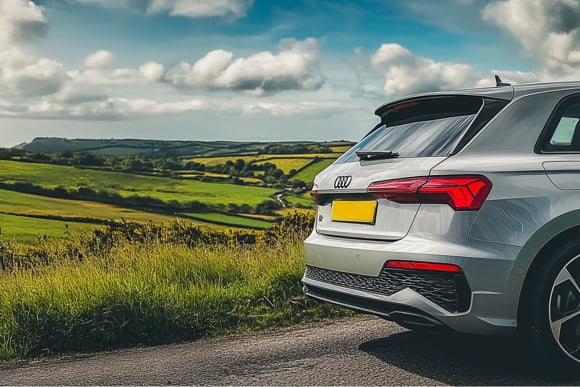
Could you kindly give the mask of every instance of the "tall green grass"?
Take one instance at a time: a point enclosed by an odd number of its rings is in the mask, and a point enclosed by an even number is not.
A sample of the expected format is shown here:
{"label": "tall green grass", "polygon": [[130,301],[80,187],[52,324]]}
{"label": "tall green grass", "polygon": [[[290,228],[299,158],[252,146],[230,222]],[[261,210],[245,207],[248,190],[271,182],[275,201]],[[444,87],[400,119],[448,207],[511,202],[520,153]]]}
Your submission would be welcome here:
{"label": "tall green grass", "polygon": [[[88,351],[140,344],[158,344],[192,339],[236,331],[286,325],[306,320],[346,314],[344,310],[307,301],[302,294],[300,281],[304,268],[302,241],[308,227],[298,224],[294,227],[281,226],[275,231],[258,233],[253,244],[238,243],[234,237],[222,243],[197,242],[188,243],[171,240],[160,235],[142,239],[118,237],[101,249],[79,245],[77,253],[47,243],[45,250],[52,258],[26,267],[15,265],[0,274],[0,359],[11,359],[74,351]],[[62,259],[54,258],[61,253]]]}

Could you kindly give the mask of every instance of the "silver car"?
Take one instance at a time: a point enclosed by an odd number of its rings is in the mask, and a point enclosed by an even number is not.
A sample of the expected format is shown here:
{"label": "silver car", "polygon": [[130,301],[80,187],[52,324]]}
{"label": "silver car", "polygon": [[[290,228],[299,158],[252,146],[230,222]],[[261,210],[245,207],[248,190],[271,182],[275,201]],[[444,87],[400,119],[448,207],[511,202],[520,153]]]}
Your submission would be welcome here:
{"label": "silver car", "polygon": [[524,334],[538,357],[562,364],[580,364],[580,82],[519,85],[512,86],[499,81],[497,87],[416,95],[385,103],[375,111],[381,121],[357,144],[316,177],[312,194],[318,205],[315,229],[305,242],[306,270],[303,279],[304,291],[307,296],[383,317],[410,329],[441,328],[476,334]]}

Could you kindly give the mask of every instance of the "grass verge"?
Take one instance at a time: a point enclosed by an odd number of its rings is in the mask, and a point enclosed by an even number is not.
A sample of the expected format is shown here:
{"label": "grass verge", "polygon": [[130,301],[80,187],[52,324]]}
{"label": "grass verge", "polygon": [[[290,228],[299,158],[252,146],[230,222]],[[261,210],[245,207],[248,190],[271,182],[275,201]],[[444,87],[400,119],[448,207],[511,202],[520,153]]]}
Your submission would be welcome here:
{"label": "grass verge", "polygon": [[40,264],[25,268],[14,268],[0,273],[0,359],[6,360],[75,351],[89,351],[141,344],[149,345],[188,340],[243,330],[282,326],[304,321],[348,314],[345,310],[308,301],[302,294],[300,281],[304,268],[302,244],[303,231],[296,233],[279,228],[286,237],[274,237],[271,233],[248,246],[232,241],[224,243],[178,243],[161,238],[141,242],[120,239],[108,248],[90,253],[84,250],[78,259],[47,260],[47,264]]}

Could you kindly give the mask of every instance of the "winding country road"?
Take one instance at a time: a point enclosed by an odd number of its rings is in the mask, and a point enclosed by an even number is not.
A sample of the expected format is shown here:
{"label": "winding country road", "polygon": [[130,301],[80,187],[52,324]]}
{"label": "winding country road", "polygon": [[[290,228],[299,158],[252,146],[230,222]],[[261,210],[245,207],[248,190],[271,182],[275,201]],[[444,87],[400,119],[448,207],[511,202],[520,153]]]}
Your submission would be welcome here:
{"label": "winding country road", "polygon": [[548,379],[537,376],[522,362],[512,340],[501,338],[485,338],[453,336],[426,336],[413,333],[381,319],[372,317],[358,317],[303,325],[270,331],[197,341],[183,344],[131,349],[58,359],[49,359],[19,364],[0,364],[0,385],[152,385],[169,384],[188,385],[192,384],[231,385],[345,385],[361,384],[384,385],[491,385],[580,384],[580,378],[569,376]]}

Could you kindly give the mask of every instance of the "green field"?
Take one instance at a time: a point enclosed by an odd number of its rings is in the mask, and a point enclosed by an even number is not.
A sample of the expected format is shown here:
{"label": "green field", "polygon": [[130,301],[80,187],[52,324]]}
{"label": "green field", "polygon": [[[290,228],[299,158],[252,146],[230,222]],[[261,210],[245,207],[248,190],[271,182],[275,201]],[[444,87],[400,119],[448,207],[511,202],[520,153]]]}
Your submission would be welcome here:
{"label": "green field", "polygon": [[59,238],[63,237],[67,229],[74,233],[87,230],[91,230],[95,228],[96,224],[69,222],[61,221],[26,217],[14,215],[0,214],[0,230],[1,240],[6,241],[16,240],[20,243],[27,245],[31,245],[35,243],[41,235],[53,238]]}
{"label": "green field", "polygon": [[[65,223],[75,223],[75,219],[84,223],[92,223],[99,224],[103,221],[112,220],[122,220],[136,222],[147,222],[166,223],[171,222],[181,217],[180,214],[167,215],[130,209],[117,206],[87,201],[62,199],[22,193],[0,189],[0,213],[7,214],[32,217],[61,218],[67,219]],[[190,223],[197,223],[209,226],[212,224],[206,222],[192,221]]]}
{"label": "green field", "polygon": [[[311,160],[316,157],[321,158],[337,159],[342,153],[319,153],[305,154],[299,153],[301,154],[269,154],[251,155],[239,156],[235,155],[226,157],[222,156],[216,157],[196,157],[189,160],[192,161],[204,164],[210,166],[224,164],[228,161],[234,162],[239,159],[243,160],[247,163],[257,163],[261,164],[265,162],[269,162],[277,165],[278,160],[287,160],[300,159]],[[280,166],[277,167],[282,169]]]}
{"label": "green field", "polygon": [[353,145],[348,145],[346,146],[336,146],[331,148],[332,152],[340,153],[341,154],[349,150],[352,146]]}
{"label": "green field", "polygon": [[111,205],[87,201],[61,199],[22,193],[0,189],[0,213],[7,213],[19,215],[46,216],[50,216],[68,218],[78,218],[102,220],[107,220],[124,219],[128,221],[141,221],[168,222],[173,220],[177,217],[134,210]]}
{"label": "green field", "polygon": [[299,205],[302,207],[310,208],[311,209],[315,209],[315,205],[309,194],[309,193],[300,196],[286,195],[283,196],[284,201],[288,203],[292,206]]}
{"label": "green field", "polygon": [[[232,179],[232,175],[209,172],[203,172],[192,170],[181,170],[179,171],[175,171],[176,174],[183,178],[196,179],[198,180],[206,176],[210,178],[225,180],[229,180]],[[264,180],[254,177],[239,177],[239,179],[245,183],[250,184],[262,184]]]}
{"label": "green field", "polygon": [[0,160],[0,180],[7,183],[16,182],[25,182],[48,188],[63,187],[67,189],[84,187],[99,191],[106,191],[119,194],[124,197],[136,195],[141,196],[147,196],[167,201],[174,200],[183,203],[195,200],[208,204],[215,204],[244,203],[254,206],[270,198],[276,191],[275,189],[208,182],[202,182],[194,180],[177,179],[140,175],[136,174],[104,171],[45,164],[36,164],[4,160]]}
{"label": "green field", "polygon": [[323,159],[310,165],[299,172],[293,176],[294,179],[298,179],[307,182],[312,182],[317,174],[330,165],[334,162],[334,159]]}
{"label": "green field", "polygon": [[[143,222],[168,223],[182,217],[189,223],[202,225],[208,227],[217,227],[212,219],[212,215],[218,220],[220,214],[200,214],[196,219],[178,214],[172,215],[166,215],[134,210],[116,206],[86,201],[59,199],[4,190],[0,190],[0,233],[5,241],[15,239],[24,244],[30,244],[36,240],[39,235],[45,235],[51,237],[61,237],[67,227],[71,231],[90,230],[107,220],[122,220],[134,222]],[[272,224],[266,221],[257,221],[254,226],[251,220],[233,216],[230,222],[234,228],[238,225],[248,227],[262,228]],[[237,223],[232,220],[239,219]]]}
{"label": "green field", "polygon": [[[253,208],[264,201],[271,200],[281,189],[278,182],[278,189],[264,187],[263,172],[256,171],[256,177],[239,177],[244,184],[232,184],[232,176],[226,174],[179,169],[173,171],[177,178],[140,173],[118,172],[90,168],[26,162],[14,160],[0,160],[0,182],[6,184],[28,184],[48,190],[63,189],[73,194],[81,188],[90,189],[97,194],[83,193],[83,200],[60,199],[0,189],[0,213],[3,217],[0,222],[4,238],[15,238],[24,243],[34,241],[39,234],[57,237],[62,235],[66,224],[70,229],[87,230],[108,220],[124,220],[134,222],[144,222],[167,223],[179,218],[195,224],[214,227],[266,228],[272,225],[276,218],[261,218],[257,215],[247,216],[225,213],[229,204],[246,204]],[[316,153],[310,154],[298,153],[294,154],[258,154],[237,156],[199,157],[190,159],[208,165],[214,165],[242,159],[249,164],[273,163],[284,172],[289,180],[286,184],[290,185],[293,180],[302,180],[308,184],[313,181],[315,175],[336,159],[339,153]],[[173,203],[171,208],[184,208],[194,202],[203,203],[215,212],[209,213],[191,213],[181,214],[169,211],[165,214],[146,212],[152,210],[148,203],[144,205],[147,210],[132,209],[96,202],[96,200],[107,201],[111,197],[100,193],[117,194],[124,198],[136,197],[157,199],[169,204]],[[289,209],[296,207],[314,208],[313,204],[307,195],[299,197],[284,195]],[[349,146],[343,142],[333,142],[327,144],[333,148]],[[156,204],[153,211],[164,211],[163,205]],[[126,201],[113,198],[115,204],[125,205]],[[291,170],[299,171],[292,176],[288,175]],[[14,190],[27,190],[26,185]]]}
{"label": "green field", "polygon": [[270,163],[275,164],[277,168],[282,170],[286,175],[292,170],[296,171],[303,168],[313,161],[312,157],[308,158],[279,158],[267,159],[263,161],[260,161],[253,163],[257,165],[261,165],[266,163]]}
{"label": "green field", "polygon": [[260,160],[264,157],[259,155],[243,156],[234,155],[232,156],[204,157],[196,157],[189,160],[194,162],[201,163],[208,166],[213,166],[217,165],[224,164],[228,161],[234,162],[239,159],[243,160],[247,163],[251,163],[251,162],[256,160]]}
{"label": "green field", "polygon": [[[247,164],[262,165],[268,163],[273,164],[287,175],[293,170],[298,172],[289,178],[302,180],[308,183],[312,182],[316,174],[329,165],[345,151],[351,146],[349,145],[344,145],[344,142],[336,142],[337,146],[332,148],[334,153],[291,154],[268,154],[237,156],[197,157],[189,160],[209,166],[222,165],[229,161],[234,162],[239,159],[243,160]],[[256,178],[241,178],[247,183],[258,183],[262,181],[259,178],[265,174],[261,171],[255,171]],[[189,173],[185,171],[178,171],[184,177],[197,177],[199,172],[190,171]],[[212,174],[206,172],[206,176],[221,177],[230,177],[227,175]],[[315,158],[321,159],[316,162]],[[243,179],[252,179],[251,181]]]}
{"label": "green field", "polygon": [[263,220],[272,222],[276,220],[276,216],[267,215],[259,214],[249,214],[245,213],[243,214],[239,214],[245,217],[246,217]]}

